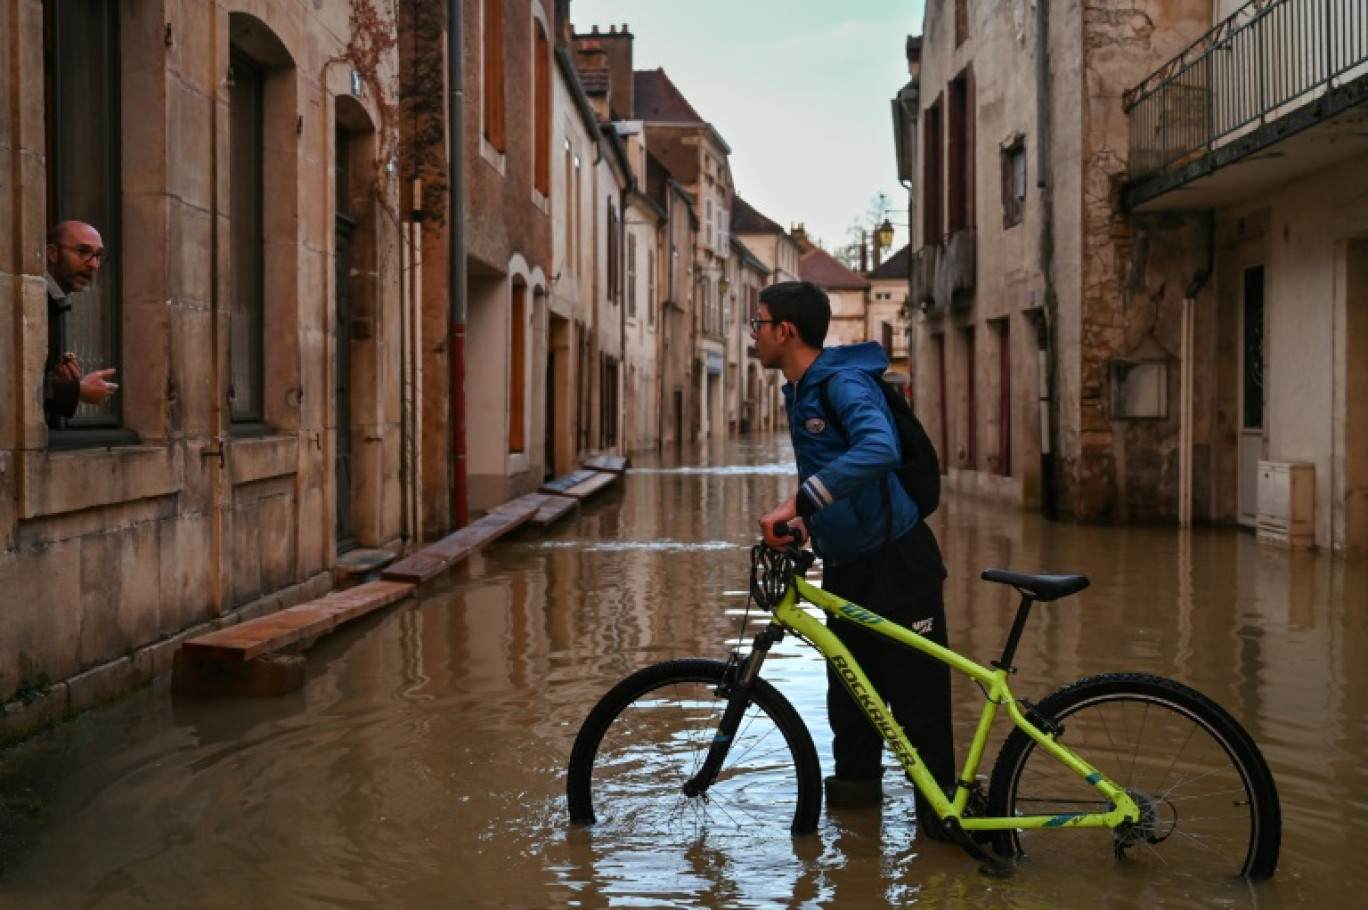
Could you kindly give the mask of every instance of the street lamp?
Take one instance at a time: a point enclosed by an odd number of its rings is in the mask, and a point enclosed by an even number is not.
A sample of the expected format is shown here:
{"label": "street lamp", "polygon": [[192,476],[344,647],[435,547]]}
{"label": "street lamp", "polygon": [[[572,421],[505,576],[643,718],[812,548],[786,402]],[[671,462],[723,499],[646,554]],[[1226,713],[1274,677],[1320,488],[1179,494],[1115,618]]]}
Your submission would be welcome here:
{"label": "street lamp", "polygon": [[885,249],[890,248],[894,240],[895,229],[890,220],[886,217],[882,224],[877,227],[875,233],[875,238],[877,243],[880,248]]}
{"label": "street lamp", "polygon": [[718,280],[718,287],[720,294],[725,296],[728,292],[730,287],[730,281],[724,276]]}

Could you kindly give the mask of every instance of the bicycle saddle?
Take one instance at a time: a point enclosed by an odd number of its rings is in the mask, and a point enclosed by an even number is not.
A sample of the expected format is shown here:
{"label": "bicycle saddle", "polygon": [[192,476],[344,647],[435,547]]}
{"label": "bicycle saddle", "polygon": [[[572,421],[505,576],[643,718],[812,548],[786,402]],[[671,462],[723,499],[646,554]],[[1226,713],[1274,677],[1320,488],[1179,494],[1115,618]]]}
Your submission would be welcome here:
{"label": "bicycle saddle", "polygon": [[1078,592],[1088,587],[1090,583],[1088,576],[1076,574],[1031,574],[991,568],[983,571],[980,577],[984,580],[1009,585],[1041,602],[1050,602]]}

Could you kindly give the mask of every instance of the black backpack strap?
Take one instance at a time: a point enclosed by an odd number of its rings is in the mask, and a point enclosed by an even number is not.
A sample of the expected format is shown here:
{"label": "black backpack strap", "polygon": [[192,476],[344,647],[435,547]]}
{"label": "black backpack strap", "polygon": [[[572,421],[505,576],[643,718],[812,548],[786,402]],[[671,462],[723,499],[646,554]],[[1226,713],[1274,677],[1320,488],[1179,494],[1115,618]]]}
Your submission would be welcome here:
{"label": "black backpack strap", "polygon": [[[827,422],[849,446],[850,441],[838,412],[831,403],[828,386],[835,374],[829,374],[819,385],[819,398]],[[885,477],[882,491],[886,518],[886,541],[892,542],[892,510],[891,491],[888,485],[894,478],[894,471],[890,471]],[[897,434],[897,426],[893,424],[895,439]]]}
{"label": "black backpack strap", "polygon": [[828,374],[819,385],[819,396],[821,405],[827,421],[848,444],[849,440],[840,417],[830,400],[828,387],[835,374]]}

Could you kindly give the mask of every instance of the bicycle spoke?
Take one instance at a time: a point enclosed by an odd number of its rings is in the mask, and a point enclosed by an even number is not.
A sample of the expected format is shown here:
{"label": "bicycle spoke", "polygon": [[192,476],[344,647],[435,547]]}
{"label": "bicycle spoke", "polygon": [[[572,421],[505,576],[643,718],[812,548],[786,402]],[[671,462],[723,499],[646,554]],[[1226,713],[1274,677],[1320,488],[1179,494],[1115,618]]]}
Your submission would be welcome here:
{"label": "bicycle spoke", "polygon": [[572,757],[568,786],[573,815],[592,816],[601,831],[620,830],[655,836],[694,838],[706,831],[710,835],[781,836],[800,824],[813,827],[820,802],[820,774],[811,740],[792,707],[767,684],[760,684],[741,718],[721,768],[696,796],[685,795],[685,783],[696,781],[714,741],[727,701],[716,696],[726,665],[709,661],[679,661],[642,671],[639,685],[631,679],[607,695],[583,727]]}
{"label": "bicycle spoke", "polygon": [[[1172,682],[1139,674],[1115,674],[1078,681],[1042,702],[1038,709],[1064,727],[1058,740],[1125,789],[1139,809],[1139,817],[1115,829],[1062,827],[1047,831],[1018,829],[1009,836],[1015,850],[1052,863],[1058,857],[1077,862],[1094,861],[1104,849],[1140,868],[1164,869],[1166,875],[1268,875],[1275,868],[1280,832],[1280,815],[1270,774],[1246,733],[1219,707],[1192,690]],[[995,813],[1040,816],[1107,812],[1111,806],[1019,731],[1007,739],[995,768],[991,798]]]}

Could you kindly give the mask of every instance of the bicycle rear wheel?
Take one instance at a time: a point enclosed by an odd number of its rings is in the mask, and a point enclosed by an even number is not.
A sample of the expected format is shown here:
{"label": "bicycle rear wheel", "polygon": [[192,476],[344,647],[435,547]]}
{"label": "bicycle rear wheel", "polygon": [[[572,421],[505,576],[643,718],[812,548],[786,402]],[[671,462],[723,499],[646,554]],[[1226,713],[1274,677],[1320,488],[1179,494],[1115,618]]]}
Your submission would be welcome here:
{"label": "bicycle rear wheel", "polygon": [[749,838],[788,831],[798,835],[816,830],[821,804],[820,765],[809,730],[789,701],[764,679],[754,680],[749,701],[717,779],[703,792],[691,798],[684,793],[684,785],[698,772],[714,739],[727,699],[717,693],[729,672],[727,663],[695,659],[664,662],[636,672],[611,689],[588,715],[574,743],[566,779],[570,819],[646,836],[738,832]]}
{"label": "bicycle rear wheel", "polygon": [[[1117,828],[1018,830],[998,836],[998,853],[1045,857],[1050,861],[1095,863],[1110,855],[1124,861],[1125,866],[1164,876],[1272,876],[1277,864],[1281,832],[1280,807],[1274,779],[1252,738],[1234,718],[1207,697],[1177,682],[1142,674],[1109,674],[1076,681],[1049,696],[1037,706],[1038,713],[1063,727],[1059,740],[1127,791],[1142,810],[1139,824]],[[1110,810],[1101,794],[1048,755],[1021,730],[1014,730],[1005,742],[994,767],[989,798],[991,815],[1067,815]]]}

